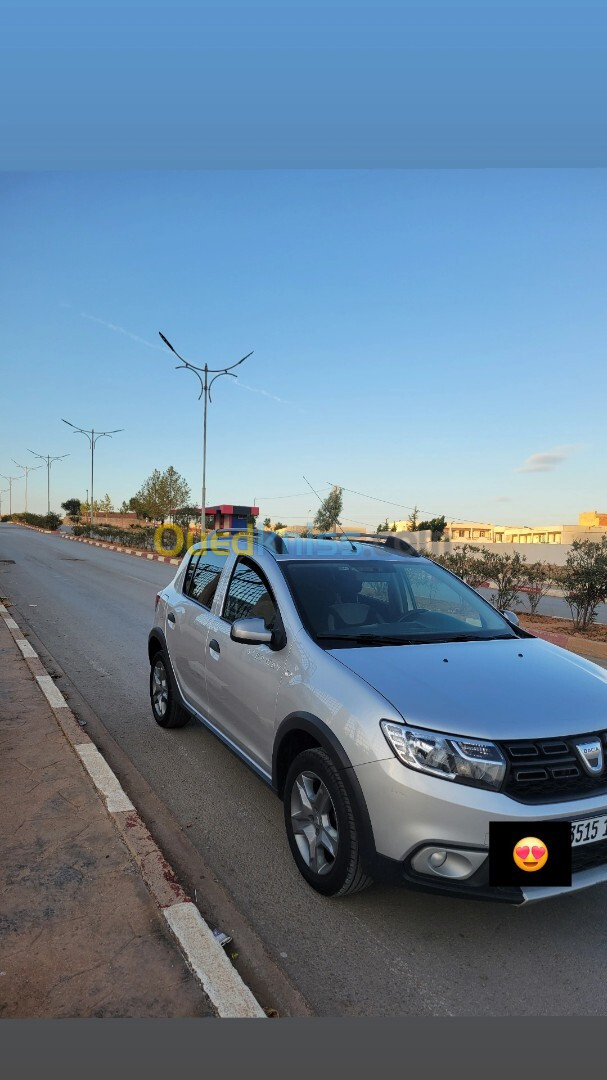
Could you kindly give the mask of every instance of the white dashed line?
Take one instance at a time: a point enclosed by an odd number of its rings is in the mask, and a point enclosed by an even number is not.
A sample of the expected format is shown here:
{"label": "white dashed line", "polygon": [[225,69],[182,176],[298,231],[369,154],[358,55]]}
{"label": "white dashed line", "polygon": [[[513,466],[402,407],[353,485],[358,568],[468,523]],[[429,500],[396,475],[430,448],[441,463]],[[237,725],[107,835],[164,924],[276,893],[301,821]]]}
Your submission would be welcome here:
{"label": "white dashed line", "polygon": [[265,1013],[232,964],[222,948],[214,937],[213,933],[194,904],[181,902],[164,909],[163,913],[189,964],[201,983],[205,991],[215,1006],[220,1017],[229,1018],[265,1018]]}
{"label": "white dashed line", "polygon": [[112,813],[131,811],[135,809],[110,767],[97,749],[92,743],[75,745],[75,749],[81,758],[86,769],[99,791],[104,797],[108,811]]}
{"label": "white dashed line", "polygon": [[15,639],[17,644],[20,649],[23,656],[25,658],[37,659],[37,654],[29,642],[25,639]]}
{"label": "white dashed line", "polygon": [[58,688],[57,688],[50,675],[37,675],[36,679],[39,685],[52,708],[68,708],[67,702]]}

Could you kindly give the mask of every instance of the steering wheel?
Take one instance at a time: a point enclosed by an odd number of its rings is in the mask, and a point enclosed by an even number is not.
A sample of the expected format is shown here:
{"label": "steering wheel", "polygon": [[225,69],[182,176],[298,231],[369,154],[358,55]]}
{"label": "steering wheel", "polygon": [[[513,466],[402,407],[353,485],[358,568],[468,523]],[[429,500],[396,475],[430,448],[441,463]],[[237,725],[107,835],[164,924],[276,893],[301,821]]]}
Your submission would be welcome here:
{"label": "steering wheel", "polygon": [[411,620],[411,619],[423,614],[428,613],[429,609],[417,608],[405,613],[397,620],[399,623]]}

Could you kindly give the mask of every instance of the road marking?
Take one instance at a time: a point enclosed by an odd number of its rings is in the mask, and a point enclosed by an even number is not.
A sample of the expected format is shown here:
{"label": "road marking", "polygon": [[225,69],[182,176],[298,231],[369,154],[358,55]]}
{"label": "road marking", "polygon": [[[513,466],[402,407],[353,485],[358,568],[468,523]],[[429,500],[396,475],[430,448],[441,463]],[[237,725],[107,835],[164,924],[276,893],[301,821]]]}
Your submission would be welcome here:
{"label": "road marking", "polygon": [[5,616],[4,621],[7,627],[12,630],[18,630],[19,628],[17,623],[11,617]]}
{"label": "road marking", "polygon": [[112,770],[96,747],[91,743],[75,745],[75,749],[98,790],[104,797],[108,811],[112,813],[131,811],[135,809]]}
{"label": "road marking", "polygon": [[7,613],[7,609],[1,602],[0,605],[0,613]]}
{"label": "road marking", "polygon": [[28,658],[37,659],[37,654],[29,642],[25,639],[15,639],[18,646],[19,647],[24,658]]}
{"label": "road marking", "polygon": [[68,708],[67,703],[60,690],[57,688],[50,675],[37,675],[36,680],[46,697],[52,708]]}
{"label": "road marking", "polygon": [[265,1013],[232,964],[207,924],[194,904],[181,902],[164,909],[163,913],[188,962],[220,1016],[224,1018],[265,1018]]}

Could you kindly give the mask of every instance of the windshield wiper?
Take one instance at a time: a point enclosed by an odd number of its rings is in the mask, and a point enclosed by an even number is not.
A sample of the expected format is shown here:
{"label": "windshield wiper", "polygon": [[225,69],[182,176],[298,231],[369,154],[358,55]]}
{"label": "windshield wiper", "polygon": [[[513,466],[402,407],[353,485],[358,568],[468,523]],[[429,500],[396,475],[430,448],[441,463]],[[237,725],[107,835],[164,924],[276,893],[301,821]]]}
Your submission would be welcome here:
{"label": "windshield wiper", "polygon": [[316,635],[317,640],[330,640],[343,641],[373,645],[408,645],[415,644],[414,639],[394,636],[385,636],[369,634],[351,635],[346,635],[335,633],[322,633]]}

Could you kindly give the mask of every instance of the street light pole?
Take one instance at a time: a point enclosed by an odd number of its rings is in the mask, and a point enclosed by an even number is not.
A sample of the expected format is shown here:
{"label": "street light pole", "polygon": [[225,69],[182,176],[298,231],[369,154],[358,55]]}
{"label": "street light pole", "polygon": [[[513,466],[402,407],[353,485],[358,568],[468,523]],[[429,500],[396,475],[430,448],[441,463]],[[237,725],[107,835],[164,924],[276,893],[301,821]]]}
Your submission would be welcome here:
{"label": "street light pole", "polygon": [[46,463],[47,467],[47,513],[50,513],[50,471],[52,463],[56,461],[61,460],[70,455],[68,454],[53,456],[49,454],[45,456],[32,451],[29,449],[28,451]]}
{"label": "street light pole", "polygon": [[8,476],[3,474],[0,474],[3,478],[9,480],[9,513],[12,517],[12,481],[23,478],[19,476],[17,477]]}
{"label": "street light pole", "polygon": [[96,443],[100,437],[112,437],[113,434],[123,431],[125,429],[115,429],[111,431],[97,432],[93,429],[83,429],[62,418],[62,422],[64,422],[73,428],[75,432],[84,434],[89,440],[91,451],[91,486],[90,509],[90,523],[92,527],[94,523],[94,452]]}
{"label": "street light pole", "polygon": [[[211,389],[214,382],[223,375],[230,375],[236,378],[232,370],[239,366],[251,355],[252,351],[232,365],[219,369],[212,369],[205,363],[204,367],[198,367],[185,360],[175,349],[164,335],[159,331],[159,335],[167,346],[181,361],[181,365],[176,365],[176,369],[183,368],[193,371],[199,380],[201,389],[198,399],[204,397],[203,410],[203,452],[202,485],[201,526],[201,542],[206,526],[206,469],[207,447],[207,411],[208,401],[212,402]],[[208,375],[212,375],[210,381]]]}
{"label": "street light pole", "polygon": [[23,469],[25,474],[25,512],[27,515],[28,509],[28,475],[30,471],[35,471],[42,466],[33,466],[23,465],[19,463],[14,459],[10,459],[19,466],[18,467]]}

